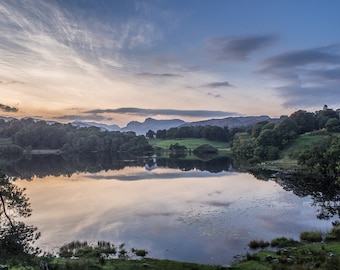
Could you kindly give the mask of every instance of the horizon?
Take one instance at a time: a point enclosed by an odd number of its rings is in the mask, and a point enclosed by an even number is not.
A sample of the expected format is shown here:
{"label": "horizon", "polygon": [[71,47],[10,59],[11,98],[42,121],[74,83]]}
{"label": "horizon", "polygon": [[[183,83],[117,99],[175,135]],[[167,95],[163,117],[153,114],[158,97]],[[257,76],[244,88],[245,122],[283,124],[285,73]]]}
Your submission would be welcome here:
{"label": "horizon", "polygon": [[29,117],[58,122],[71,122],[75,120],[123,126],[132,120],[142,121],[149,117],[156,119],[182,119],[187,122],[239,116],[267,115],[273,118],[291,114],[299,109],[313,112],[321,109],[325,103],[331,108],[340,108],[340,34],[338,30],[340,2],[319,0],[309,1],[279,0],[274,2],[269,0],[187,1],[130,0],[118,1],[90,0],[76,1],[54,0],[14,1],[6,0],[0,2],[0,25],[3,33],[0,42],[0,86],[1,90],[0,115],[17,118]]}

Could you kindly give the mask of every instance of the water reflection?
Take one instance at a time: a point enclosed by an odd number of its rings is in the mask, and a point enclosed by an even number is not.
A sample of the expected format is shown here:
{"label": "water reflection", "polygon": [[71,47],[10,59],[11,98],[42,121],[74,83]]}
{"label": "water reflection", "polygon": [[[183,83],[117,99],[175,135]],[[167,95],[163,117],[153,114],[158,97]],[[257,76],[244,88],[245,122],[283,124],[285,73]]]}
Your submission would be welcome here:
{"label": "water reflection", "polygon": [[[297,197],[291,192],[287,192],[275,182],[256,181],[251,174],[225,171],[213,174],[205,171],[183,171],[179,169],[164,168],[148,171],[143,167],[136,166],[114,171],[102,171],[95,173],[78,173],[71,176],[36,178],[31,181],[17,181],[18,185],[27,188],[35,213],[30,219],[32,223],[37,224],[43,233],[38,245],[44,249],[52,251],[64,244],[73,240],[89,241],[106,240],[117,244],[121,243],[148,250],[151,257],[216,264],[230,263],[236,254],[244,254],[249,240],[256,238],[269,240],[275,237],[283,236],[297,238],[302,230],[317,229],[326,230],[330,227],[329,222],[315,219],[315,209],[311,205],[310,197]],[[121,181],[126,179],[139,181]]]}
{"label": "water reflection", "polygon": [[24,157],[14,161],[0,160],[0,168],[2,167],[5,173],[11,176],[23,179],[32,179],[36,177],[42,178],[48,176],[54,176],[71,175],[75,173],[84,172],[96,173],[96,172],[112,170],[121,170],[127,167],[143,167],[147,170],[152,170],[161,167],[174,168],[178,168],[184,171],[194,170],[207,171],[214,173],[230,170],[232,166],[232,160],[228,157],[222,157],[207,161],[187,159],[179,159],[147,157],[139,157],[128,155],[114,155],[94,154],[84,155],[71,155],[67,156],[59,155],[35,155]]}

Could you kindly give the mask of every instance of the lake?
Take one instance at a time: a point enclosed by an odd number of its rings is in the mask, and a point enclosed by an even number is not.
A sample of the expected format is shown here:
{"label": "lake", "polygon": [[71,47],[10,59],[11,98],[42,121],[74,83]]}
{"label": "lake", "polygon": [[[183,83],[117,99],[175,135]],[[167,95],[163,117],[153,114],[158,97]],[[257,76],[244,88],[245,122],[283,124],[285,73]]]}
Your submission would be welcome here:
{"label": "lake", "polygon": [[317,208],[312,205],[312,199],[308,196],[298,197],[291,191],[287,191],[275,181],[258,180],[252,174],[233,171],[230,166],[217,172],[190,167],[184,169],[180,166],[159,166],[145,163],[145,166],[135,165],[123,166],[119,169],[105,169],[92,172],[76,172],[54,176],[33,176],[30,180],[18,179],[14,184],[25,188],[34,213],[24,222],[37,226],[42,235],[37,244],[42,250],[54,252],[61,246],[74,240],[94,242],[101,240],[109,241],[117,245],[124,243],[128,249],[134,248],[145,249],[149,252],[148,257],[209,264],[229,264],[235,261],[235,256],[247,254],[249,241],[256,239],[270,240],[276,237],[284,236],[290,238],[299,239],[300,232],[306,230],[319,230],[326,231],[331,228],[331,221],[317,219]]}

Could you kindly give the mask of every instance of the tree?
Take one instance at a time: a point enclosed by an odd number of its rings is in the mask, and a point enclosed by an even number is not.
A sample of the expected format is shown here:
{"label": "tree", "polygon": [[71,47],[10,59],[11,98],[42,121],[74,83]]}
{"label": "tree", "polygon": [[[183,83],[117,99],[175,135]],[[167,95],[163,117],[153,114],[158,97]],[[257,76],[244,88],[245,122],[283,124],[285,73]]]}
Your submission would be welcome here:
{"label": "tree", "polygon": [[309,132],[315,130],[316,126],[316,118],[314,113],[308,112],[303,110],[299,110],[291,114],[289,118],[293,120],[296,123],[297,129],[298,134],[302,134],[306,132]]}
{"label": "tree", "polygon": [[295,139],[297,135],[297,126],[295,122],[291,119],[287,117],[287,118],[282,119],[279,123],[276,124],[274,129],[272,129],[276,132],[277,136],[279,142],[281,147],[288,144],[291,140]]}
{"label": "tree", "polygon": [[146,133],[146,137],[150,138],[148,139],[153,139],[155,137],[156,133],[154,131],[150,130]]}
{"label": "tree", "polygon": [[311,170],[311,172],[315,173],[320,174],[326,177],[330,177],[336,180],[340,181],[340,141],[338,137],[334,136],[324,140],[320,142],[316,145],[302,153],[298,158],[298,163],[305,166]]}
{"label": "tree", "polygon": [[325,128],[330,132],[340,132],[340,120],[336,118],[332,118],[328,119],[325,125]]}
{"label": "tree", "polygon": [[33,247],[34,242],[39,238],[40,234],[36,232],[37,228],[32,226],[28,226],[21,221],[17,221],[13,218],[17,217],[21,219],[30,216],[32,210],[27,198],[24,193],[24,189],[22,189],[12,183],[13,180],[0,172],[0,249],[0,257],[7,254],[13,254],[17,255],[22,254],[36,254],[39,250]]}

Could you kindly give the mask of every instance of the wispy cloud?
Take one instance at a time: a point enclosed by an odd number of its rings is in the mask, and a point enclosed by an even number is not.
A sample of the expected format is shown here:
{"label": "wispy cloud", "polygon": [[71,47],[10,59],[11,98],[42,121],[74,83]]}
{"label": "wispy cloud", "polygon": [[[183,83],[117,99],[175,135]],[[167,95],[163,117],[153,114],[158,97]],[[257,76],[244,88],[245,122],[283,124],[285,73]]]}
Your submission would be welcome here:
{"label": "wispy cloud", "polygon": [[243,61],[247,59],[253,53],[263,49],[274,44],[278,40],[278,36],[274,34],[269,34],[265,35],[257,35],[234,37],[218,37],[210,39],[207,43],[208,49],[212,57],[216,60],[230,60]]}
{"label": "wispy cloud", "polygon": [[205,84],[200,87],[213,88],[222,88],[235,87],[228,82],[229,81],[225,81],[223,82],[213,82],[206,84]]}
{"label": "wispy cloud", "polygon": [[106,110],[99,109],[87,111],[85,113],[103,114],[104,113],[125,114],[143,116],[153,116],[157,115],[170,116],[195,117],[224,117],[233,115],[237,115],[237,113],[233,112],[220,111],[204,110],[183,110],[161,109],[153,109],[131,108],[118,108],[116,109],[104,109]]}
{"label": "wispy cloud", "polygon": [[180,74],[168,73],[156,73],[144,72],[142,73],[138,73],[137,75],[142,77],[153,78],[170,78],[181,77],[181,75]]}
{"label": "wispy cloud", "polygon": [[95,114],[86,114],[88,115],[80,114],[74,114],[72,115],[66,115],[54,117],[54,119],[59,120],[67,120],[69,121],[76,120],[97,121],[112,120],[103,116]]}
{"label": "wispy cloud", "polygon": [[9,105],[0,104],[0,110],[4,112],[18,112],[19,110],[18,108],[7,106]]}

